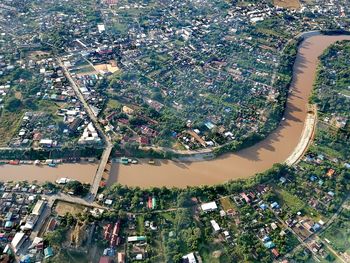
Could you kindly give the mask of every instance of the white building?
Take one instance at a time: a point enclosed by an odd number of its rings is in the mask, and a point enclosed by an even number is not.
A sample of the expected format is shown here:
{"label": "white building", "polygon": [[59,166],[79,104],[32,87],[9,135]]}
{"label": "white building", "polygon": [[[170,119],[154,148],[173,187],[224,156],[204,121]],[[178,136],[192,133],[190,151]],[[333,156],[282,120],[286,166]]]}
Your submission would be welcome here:
{"label": "white building", "polygon": [[17,232],[19,233],[16,233],[12,241],[11,240],[11,245],[15,253],[17,253],[20,248],[24,242],[26,238],[25,233],[21,232]]}
{"label": "white building", "polygon": [[101,140],[98,134],[98,133],[92,123],[91,121],[84,130],[84,131],[81,137],[78,142],[78,143],[82,144],[89,143],[93,143],[100,142]]}
{"label": "white building", "polygon": [[53,140],[49,139],[42,139],[39,141],[39,145],[45,147],[52,147],[53,143]]}
{"label": "white building", "polygon": [[201,209],[205,212],[208,212],[216,210],[218,208],[215,201],[212,202],[206,203],[205,203],[201,205]]}
{"label": "white building", "polygon": [[220,231],[221,228],[220,227],[216,221],[215,220],[211,220],[210,222],[215,232],[216,232]]}
{"label": "white building", "polygon": [[33,209],[32,214],[35,215],[40,216],[40,215],[42,212],[45,206],[46,202],[43,200],[38,200],[36,204]]}
{"label": "white building", "polygon": [[182,258],[185,262],[192,263],[197,263],[196,257],[195,256],[193,252],[192,252],[188,254],[182,257]]}

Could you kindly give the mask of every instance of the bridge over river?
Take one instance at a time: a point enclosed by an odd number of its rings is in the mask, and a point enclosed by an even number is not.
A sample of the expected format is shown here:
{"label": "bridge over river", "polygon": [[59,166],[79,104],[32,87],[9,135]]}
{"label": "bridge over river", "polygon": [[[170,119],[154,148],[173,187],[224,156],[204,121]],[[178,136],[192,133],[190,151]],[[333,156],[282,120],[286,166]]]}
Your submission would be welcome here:
{"label": "bridge over river", "polygon": [[[176,187],[182,187],[209,184],[218,184],[230,180],[250,177],[271,167],[275,163],[287,162],[292,164],[299,159],[309,144],[313,134],[316,115],[308,115],[308,99],[312,89],[316,73],[318,58],[328,46],[339,40],[350,40],[350,36],[346,35],[336,36],[326,36],[313,32],[302,42],[299,48],[297,58],[294,66],[290,94],[287,101],[284,118],[279,127],[265,139],[253,146],[232,154],[227,154],[213,160],[197,162],[178,162],[166,160],[156,160],[156,165],[149,165],[147,160],[141,160],[140,164],[127,166],[113,163],[107,184],[118,183],[130,186],[149,187],[157,186]],[[93,198],[96,194],[100,181],[111,151],[111,144],[106,137],[107,145],[99,166],[93,165],[76,164],[72,165],[68,164],[61,165],[56,168],[27,166],[0,166],[0,180],[21,180],[54,181],[59,177],[67,177],[86,182],[92,183],[91,192]],[[92,120],[99,130],[97,120]]]}

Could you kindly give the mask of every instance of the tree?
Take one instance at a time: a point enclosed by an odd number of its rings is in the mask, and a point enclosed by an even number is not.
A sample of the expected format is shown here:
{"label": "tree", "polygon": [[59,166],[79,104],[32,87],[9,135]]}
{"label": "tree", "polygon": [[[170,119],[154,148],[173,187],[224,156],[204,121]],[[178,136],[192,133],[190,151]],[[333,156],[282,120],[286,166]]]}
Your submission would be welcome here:
{"label": "tree", "polygon": [[65,240],[65,230],[63,229],[58,229],[50,233],[48,233],[46,234],[45,239],[50,245],[55,246],[61,246],[62,244]]}
{"label": "tree", "polygon": [[83,184],[78,181],[72,181],[68,182],[66,186],[68,190],[72,191],[75,195],[85,195],[87,193],[87,189],[84,188]]}
{"label": "tree", "polygon": [[22,101],[19,99],[13,97],[11,98],[7,101],[5,105],[5,109],[11,112],[17,111],[22,105]]}
{"label": "tree", "polygon": [[266,193],[263,197],[264,200],[268,202],[272,202],[277,200],[278,197],[277,196],[274,192],[270,192]]}
{"label": "tree", "polygon": [[37,104],[32,100],[34,99],[29,98],[27,98],[23,100],[23,103],[25,107],[30,109],[33,110],[37,110],[38,108]]}

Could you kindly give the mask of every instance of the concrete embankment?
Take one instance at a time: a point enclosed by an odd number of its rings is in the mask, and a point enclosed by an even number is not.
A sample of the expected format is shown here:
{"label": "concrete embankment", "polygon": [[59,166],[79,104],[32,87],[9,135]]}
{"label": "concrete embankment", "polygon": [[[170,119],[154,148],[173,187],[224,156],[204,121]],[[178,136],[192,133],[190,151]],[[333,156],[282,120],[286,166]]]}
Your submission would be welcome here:
{"label": "concrete embankment", "polygon": [[[293,164],[302,156],[310,142],[313,133],[313,129],[316,119],[308,115],[308,99],[313,87],[319,57],[327,47],[339,40],[350,40],[350,36],[346,35],[340,36],[326,36],[317,34],[309,37],[301,43],[293,71],[293,78],[283,120],[278,128],[265,139],[253,146],[232,154],[227,154],[213,160],[197,162],[190,162],[183,160],[172,161],[166,160],[156,160],[154,165],[148,164],[148,160],[142,160],[136,165],[129,165],[113,164],[107,184],[118,183],[130,186],[149,187],[174,187],[182,187],[209,184],[218,184],[226,181],[250,177],[257,173],[267,170],[275,163],[284,163]],[[89,173],[78,166],[72,167],[62,165],[58,167],[42,169],[36,167],[21,169],[17,167],[6,166],[0,167],[0,180],[26,180],[31,181],[39,178],[43,181],[53,179],[53,176],[48,176],[47,172],[53,170],[58,173],[60,177],[66,177],[75,178],[82,181],[95,174],[97,167],[91,167]]]}
{"label": "concrete embankment", "polygon": [[313,135],[313,132],[316,121],[316,116],[308,115],[308,99],[312,90],[318,62],[318,58],[324,51],[329,46],[339,40],[350,40],[350,35],[333,36],[320,35],[317,31],[309,34],[301,34],[305,39],[299,46],[298,53],[293,70],[293,78],[290,89],[290,94],[287,101],[284,118],[279,127],[264,140],[251,147],[242,150],[233,154],[227,154],[216,159],[202,162],[191,162],[179,161],[157,160],[156,165],[149,165],[145,159],[139,165],[126,166],[116,164],[111,173],[109,183],[116,182],[130,186],[150,187],[154,186],[181,187],[209,184],[216,184],[231,180],[250,177],[257,173],[262,172],[272,167],[273,163],[284,163],[293,164],[299,160],[307,148]]}

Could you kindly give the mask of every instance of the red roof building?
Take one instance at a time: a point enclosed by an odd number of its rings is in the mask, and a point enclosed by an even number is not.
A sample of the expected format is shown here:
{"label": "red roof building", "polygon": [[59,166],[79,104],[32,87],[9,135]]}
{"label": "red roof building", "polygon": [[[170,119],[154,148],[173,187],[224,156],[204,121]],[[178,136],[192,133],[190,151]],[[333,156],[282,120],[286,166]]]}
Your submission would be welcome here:
{"label": "red roof building", "polygon": [[275,248],[274,247],[271,251],[275,257],[276,258],[280,256],[280,255],[277,249]]}
{"label": "red roof building", "polygon": [[99,263],[113,263],[113,261],[110,257],[104,256],[100,258]]}

